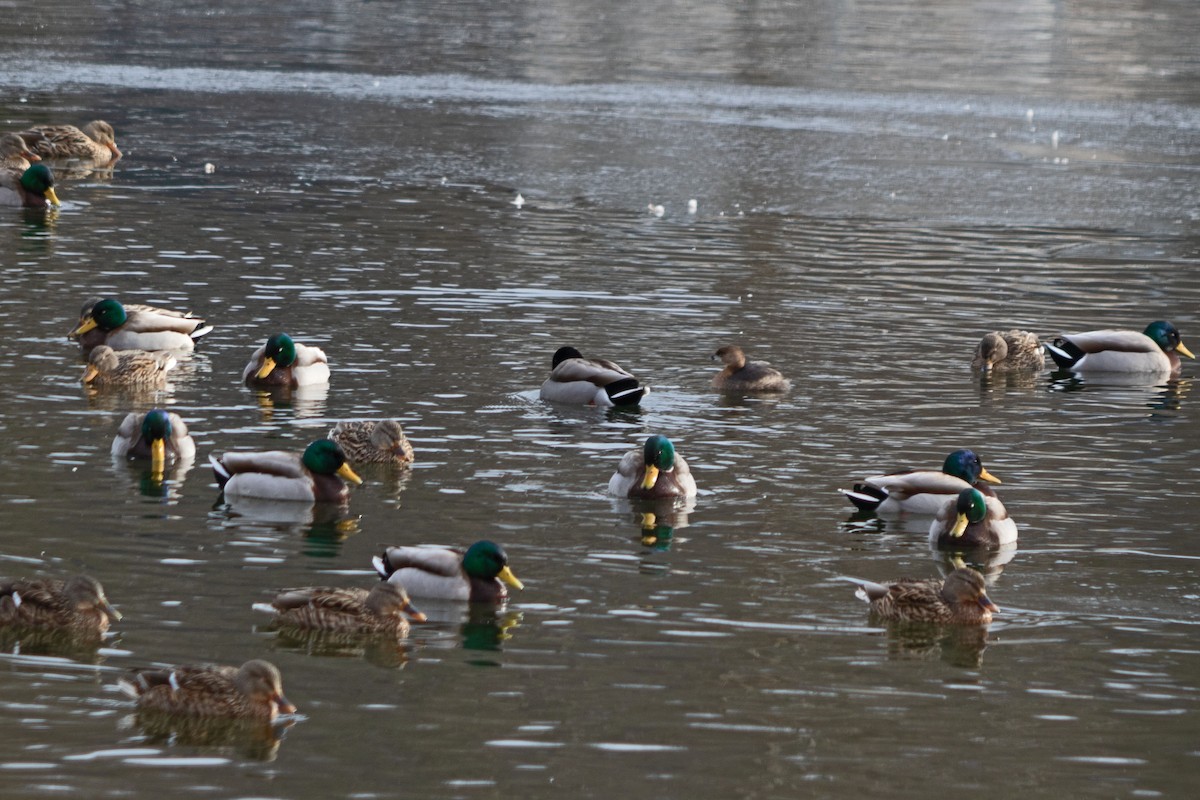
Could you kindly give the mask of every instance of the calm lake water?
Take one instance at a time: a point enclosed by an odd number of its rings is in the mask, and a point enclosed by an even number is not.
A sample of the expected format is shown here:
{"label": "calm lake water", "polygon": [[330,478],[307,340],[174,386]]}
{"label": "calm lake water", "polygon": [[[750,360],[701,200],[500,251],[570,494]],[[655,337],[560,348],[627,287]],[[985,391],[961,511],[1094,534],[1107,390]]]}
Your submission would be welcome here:
{"label": "calm lake water", "polygon": [[[0,576],[94,574],[126,617],[100,650],[60,651],[2,642],[0,794],[6,797],[664,797],[1191,796],[1200,777],[1200,540],[1195,535],[1197,364],[1164,386],[1114,385],[1056,375],[980,384],[967,365],[984,331],[1020,326],[1043,334],[1173,320],[1194,351],[1200,343],[1200,68],[1200,6],[1186,2],[564,3],[295,2],[290,5],[65,1],[50,14],[9,13],[0,32],[0,116],[6,131],[46,122],[112,121],[125,157],[112,171],[60,175],[60,212],[0,214],[1,435]],[[1020,530],[1018,548],[986,563],[1001,615],[987,632],[918,637],[874,626],[844,577],[934,577],[947,563],[925,543],[926,522],[857,519],[837,490],[870,473],[934,465],[963,445],[980,452]],[[526,588],[498,612],[442,608],[401,647],[279,639],[249,607],[282,586],[371,583],[370,558],[383,544],[468,544],[484,536],[502,542]],[[418,451],[411,472],[366,469],[348,510],[271,522],[222,506],[206,455],[228,449],[301,448],[341,418],[399,417]],[[214,744],[138,726],[112,683],[131,666],[260,658],[275,661],[302,716],[277,742],[233,735]],[[158,398],[85,394],[78,349],[64,338],[87,295],[101,294],[195,310],[217,327]],[[702,492],[668,541],[646,547],[634,508],[603,493],[620,454],[654,432],[668,434],[691,465]],[[563,343],[620,361],[654,389],[635,413],[549,407],[536,399],[553,351]],[[201,455],[161,488],[107,454],[122,415],[165,404],[189,421]],[[250,351],[279,329],[326,350],[334,369],[329,390],[272,404],[237,383]],[[795,388],[780,398],[726,398],[710,391],[711,351],[733,341],[786,371]]]}

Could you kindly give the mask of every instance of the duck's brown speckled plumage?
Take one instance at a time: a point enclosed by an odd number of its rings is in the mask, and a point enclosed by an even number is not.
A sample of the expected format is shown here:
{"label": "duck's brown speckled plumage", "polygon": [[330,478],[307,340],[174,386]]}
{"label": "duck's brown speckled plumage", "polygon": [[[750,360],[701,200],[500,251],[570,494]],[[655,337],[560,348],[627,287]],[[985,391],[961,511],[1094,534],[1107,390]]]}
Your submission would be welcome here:
{"label": "duck's brown speckled plumage", "polygon": [[296,709],[283,694],[281,676],[276,666],[262,660],[251,660],[239,667],[225,666],[180,666],[172,668],[138,670],[118,684],[125,694],[135,699],[139,709],[190,716],[272,720],[280,713],[293,713]]}
{"label": "duck's brown speckled plumage", "polygon": [[19,135],[26,143],[31,151],[45,159],[83,159],[98,164],[105,164],[120,158],[122,154],[116,145],[114,128],[108,123],[100,119],[86,124],[83,129],[70,125],[54,125],[40,126],[22,131]]}
{"label": "duck's brown speckled plumage", "polygon": [[946,624],[990,624],[993,612],[1000,610],[987,598],[983,576],[973,569],[962,567],[949,574],[944,581],[936,579],[903,579],[887,584],[854,580],[860,587],[858,595],[869,602],[872,615],[881,620]]}
{"label": "duck's brown speckled plumage", "polygon": [[972,368],[977,371],[999,373],[1043,370],[1046,365],[1045,351],[1036,334],[1016,329],[1005,331],[997,331],[986,334],[977,345],[972,362]]}
{"label": "duck's brown speckled plumage", "polygon": [[340,421],[328,432],[328,437],[340,445],[349,462],[363,464],[372,463],[406,465],[414,461],[414,451],[398,420],[383,420]]}
{"label": "duck's brown speckled plumage", "polygon": [[724,369],[712,378],[712,387],[723,391],[753,393],[760,392],[782,392],[790,388],[790,383],[779,371],[766,362],[758,361],[749,361],[740,347],[736,345],[727,345],[718,349],[712,356],[712,360],[719,361],[725,365]]}
{"label": "duck's brown speckled plumage", "polygon": [[177,359],[167,351],[151,352],[136,350],[114,350],[105,344],[91,350],[88,365],[82,378],[83,383],[96,388],[116,387],[161,388],[166,386],[169,371],[177,365]]}
{"label": "duck's brown speckled plumage", "polygon": [[16,580],[0,582],[0,625],[40,630],[62,630],[83,633],[102,633],[108,630],[111,622],[120,620],[121,616],[108,602],[103,588],[97,580],[85,575],[77,575],[65,580]]}
{"label": "duck's brown speckled plumage", "polygon": [[308,630],[406,635],[409,629],[408,617],[418,621],[424,621],[424,615],[415,609],[403,587],[397,584],[381,582],[370,590],[353,588],[312,587],[285,589],[269,604],[278,625]]}

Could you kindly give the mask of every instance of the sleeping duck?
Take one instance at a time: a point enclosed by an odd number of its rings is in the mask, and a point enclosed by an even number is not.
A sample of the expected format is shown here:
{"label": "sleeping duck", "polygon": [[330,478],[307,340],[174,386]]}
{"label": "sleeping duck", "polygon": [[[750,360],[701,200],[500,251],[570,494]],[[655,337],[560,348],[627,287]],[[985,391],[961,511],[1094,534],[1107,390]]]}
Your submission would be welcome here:
{"label": "sleeping duck", "polygon": [[370,590],[358,588],[313,587],[286,589],[280,592],[270,604],[254,604],[255,609],[274,614],[276,625],[297,629],[369,634],[386,633],[405,636],[409,629],[409,621],[424,622],[426,616],[413,606],[403,586],[398,583],[380,582]]}
{"label": "sleeping duck", "polygon": [[156,474],[162,474],[166,468],[182,461],[193,461],[196,451],[195,443],[181,417],[177,413],[154,409],[144,414],[130,413],[124,418],[112,443],[111,456],[120,459],[149,458],[151,462],[151,471]]}
{"label": "sleeping duck", "polygon": [[671,441],[661,434],[648,437],[642,448],[629,451],[623,456],[609,482],[608,492],[614,495],[636,499],[657,499],[694,496],[697,492],[696,483],[685,460],[677,454]]}
{"label": "sleeping duck", "polygon": [[111,298],[89,299],[82,310],[79,325],[67,336],[78,339],[84,355],[99,345],[107,345],[116,350],[135,350],[158,351],[163,350],[192,351],[196,341],[214,329],[203,320],[190,314],[141,305],[124,306],[117,299]]}
{"label": "sleeping duck", "polygon": [[964,489],[955,497],[947,500],[931,525],[929,535],[930,545],[936,547],[999,547],[1017,541],[1017,527],[998,497],[984,495],[974,487]]}
{"label": "sleeping duck", "polygon": [[114,129],[109,123],[99,120],[87,124],[81,129],[71,125],[55,125],[39,126],[23,131],[19,135],[26,143],[30,150],[45,159],[78,159],[90,161],[98,165],[119,159],[123,155],[116,145]]}
{"label": "sleeping duck", "polygon": [[1005,331],[997,331],[986,334],[976,348],[972,362],[972,369],[984,373],[1003,373],[1025,371],[1039,371],[1045,368],[1045,351],[1036,334],[1016,329]]}
{"label": "sleeping duck", "polygon": [[66,580],[0,580],[0,625],[33,630],[64,631],[80,634],[101,634],[108,630],[111,622],[117,622],[123,617],[109,602],[100,583],[88,575],[76,575]]}
{"label": "sleeping duck", "polygon": [[52,171],[44,164],[36,163],[24,169],[8,168],[0,169],[0,206],[44,209],[61,205],[54,189],[54,177]]}
{"label": "sleeping duck", "polygon": [[207,665],[135,670],[132,676],[118,681],[120,691],[135,701],[139,709],[161,713],[205,717],[272,721],[280,714],[294,713],[297,709],[283,694],[281,674],[273,664],[262,660],[251,660],[239,667]]}
{"label": "sleeping duck", "polygon": [[232,501],[242,497],[269,500],[305,502],[345,502],[350,493],[344,480],[360,485],[363,481],[349,466],[340,447],[332,440],[322,439],[310,443],[302,455],[286,451],[228,452],[218,456],[210,456],[210,463],[226,498]]}
{"label": "sleeping duck", "polygon": [[553,355],[551,373],[540,389],[540,399],[552,402],[579,405],[614,406],[636,406],[649,389],[640,385],[635,377],[613,362],[603,359],[584,358],[578,350],[572,347],[561,347]]}
{"label": "sleeping duck", "polygon": [[1001,484],[1000,480],[987,471],[976,454],[970,449],[952,451],[945,460],[941,471],[925,470],[901,472],[872,476],[855,485],[853,490],[841,490],[858,509],[885,515],[904,513],[934,516],[943,508],[947,499],[957,496],[962,490],[974,486],[990,496],[991,490],[979,482]]}
{"label": "sleeping duck", "polygon": [[1179,331],[1168,321],[1154,321],[1141,333],[1129,330],[1100,330],[1061,336],[1045,346],[1059,369],[1082,372],[1156,373],[1164,376],[1178,373],[1181,368],[1179,353],[1192,359],[1196,358],[1182,342]]}
{"label": "sleeping duck", "polygon": [[242,380],[248,387],[268,389],[278,387],[296,388],[300,386],[328,383],[330,374],[325,353],[319,348],[295,343],[287,333],[279,333],[268,338],[266,342],[255,351],[242,373]]}
{"label": "sleeping duck", "polygon": [[499,603],[507,597],[506,585],[523,590],[523,585],[508,566],[508,557],[502,547],[488,540],[480,540],[465,551],[454,548],[423,546],[387,547],[382,555],[372,558],[374,567],[383,579],[403,586],[409,594],[415,597],[483,603]]}
{"label": "sleeping duck", "polygon": [[779,371],[766,362],[758,361],[748,361],[742,349],[736,345],[727,345],[718,349],[712,356],[712,360],[722,362],[726,367],[712,378],[712,387],[723,391],[752,393],[759,392],[782,392],[790,388],[790,383]]}
{"label": "sleeping duck", "polygon": [[869,603],[872,614],[882,620],[900,622],[975,624],[989,624],[993,614],[1000,610],[986,595],[984,579],[980,573],[967,566],[952,571],[944,580],[932,579],[921,580],[903,579],[887,584],[882,584],[852,578],[848,579],[860,586],[855,595]]}

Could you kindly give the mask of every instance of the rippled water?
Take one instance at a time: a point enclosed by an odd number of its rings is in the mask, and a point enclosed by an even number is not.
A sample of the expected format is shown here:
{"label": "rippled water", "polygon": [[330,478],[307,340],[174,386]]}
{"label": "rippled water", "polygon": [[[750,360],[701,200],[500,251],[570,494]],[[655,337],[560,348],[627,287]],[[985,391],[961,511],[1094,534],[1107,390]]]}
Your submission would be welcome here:
{"label": "rippled water", "polygon": [[[1200,144],[1193,52],[1200,16],[1189,4],[765,4],[727,9],[668,3],[588,10],[551,2],[509,5],[300,3],[286,20],[256,6],[67,3],[61,19],[15,21],[0,34],[5,129],[46,121],[112,120],[126,156],[113,171],[62,178],[60,213],[0,215],[0,330],[5,334],[0,575],[93,573],[126,617],[98,653],[3,641],[0,720],[8,733],[0,795],[331,797],[421,796],[760,797],[1032,793],[1078,796],[1184,796],[1195,787],[1200,545],[1192,533],[1195,363],[1165,386],[1122,386],[1055,375],[979,384],[966,365],[982,332],[1019,325],[1043,334],[1172,319],[1193,349],[1200,336],[1195,152]],[[934,465],[960,445],[980,451],[1020,529],[1019,547],[987,565],[1001,614],[988,632],[913,636],[873,626],[843,577],[933,576],[946,567],[917,522],[858,519],[836,489],[883,469]],[[369,559],[382,543],[469,543],[486,535],[503,543],[527,588],[498,613],[442,608],[401,647],[276,638],[249,607],[279,586],[370,583]],[[232,448],[301,447],[341,418],[398,416],[418,451],[412,471],[366,470],[347,513],[271,522],[237,515],[221,505],[206,454]],[[111,684],[133,665],[262,657],[276,662],[303,717],[277,741],[253,731],[206,744],[192,730],[139,727]],[[102,293],[194,310],[218,326],[161,397],[87,396],[77,350],[64,339],[85,296]],[[603,493],[619,455],[653,431],[668,434],[692,466],[702,493],[666,541],[644,546],[635,509]],[[621,362],[654,388],[636,413],[551,407],[536,400],[552,351],[565,342]],[[194,429],[201,462],[160,489],[107,454],[124,412],[169,403]],[[249,352],[276,329],[327,350],[335,373],[329,389],[273,404],[237,384]],[[726,398],[710,391],[711,351],[732,340],[787,372],[795,388],[781,398]]]}

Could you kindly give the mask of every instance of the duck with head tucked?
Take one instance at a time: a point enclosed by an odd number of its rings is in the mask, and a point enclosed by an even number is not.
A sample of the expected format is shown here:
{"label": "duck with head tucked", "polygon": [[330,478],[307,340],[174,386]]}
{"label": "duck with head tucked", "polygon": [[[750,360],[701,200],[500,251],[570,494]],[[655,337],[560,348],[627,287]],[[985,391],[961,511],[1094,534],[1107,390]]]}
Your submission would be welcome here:
{"label": "duck with head tucked", "polygon": [[124,387],[134,389],[160,389],[166,387],[169,372],[178,365],[177,359],[168,352],[150,352],[139,350],[114,350],[106,345],[100,345],[92,350],[88,357],[88,362],[81,380],[87,386],[99,389],[115,387]]}
{"label": "duck with head tucked", "polygon": [[273,664],[263,660],[251,660],[239,667],[206,665],[202,666],[184,666],[135,670],[131,676],[117,681],[122,693],[134,700],[140,710],[201,717],[272,721],[280,714],[294,713],[297,709],[283,694],[281,674]]}
{"label": "duck with head tucked", "polygon": [[894,515],[902,513],[934,517],[943,507],[947,499],[956,497],[962,490],[973,486],[988,495],[994,494],[984,483],[1001,484],[1000,480],[986,470],[978,456],[970,449],[955,450],[945,458],[941,471],[925,470],[897,472],[869,477],[854,486],[853,490],[840,490],[860,511],[871,511],[883,515]]}
{"label": "duck with head tucked", "polygon": [[947,500],[931,525],[929,533],[929,544],[934,547],[972,548],[981,547],[996,548],[1017,542],[1017,526],[998,497],[984,495],[977,488],[970,487],[962,490],[958,495]]}
{"label": "duck with head tucked", "polygon": [[363,420],[338,422],[327,434],[328,438],[338,443],[349,462],[356,464],[391,464],[405,467],[414,461],[414,450],[404,433],[402,426],[397,420],[387,419],[383,420]]}
{"label": "duck with head tucked", "polygon": [[719,361],[725,365],[723,370],[713,377],[711,386],[722,391],[740,393],[766,393],[787,391],[790,387],[790,383],[779,371],[766,362],[748,360],[740,346],[734,345],[726,345],[718,349],[710,358],[715,361]]}
{"label": "duck with head tucked", "polygon": [[406,635],[409,629],[409,621],[426,622],[426,616],[415,608],[402,585],[384,581],[369,590],[356,588],[305,587],[282,590],[270,604],[255,604],[252,608],[274,614],[277,626],[299,629],[348,633]]}
{"label": "duck with head tucked", "polygon": [[1168,321],[1154,321],[1141,333],[1129,330],[1100,330],[1061,336],[1045,346],[1059,369],[1087,373],[1135,373],[1156,374],[1164,377],[1178,373],[1181,369],[1180,355],[1196,358],[1183,343],[1176,327]]}
{"label": "duck with head tucked", "polygon": [[44,209],[61,206],[54,188],[54,173],[44,164],[36,163],[24,169],[8,168],[0,169],[0,206]]}
{"label": "duck with head tucked", "polygon": [[39,156],[29,151],[24,140],[17,134],[11,133],[0,135],[0,170],[11,170],[22,173],[34,163],[41,160]]}
{"label": "duck with head tucked", "polygon": [[65,631],[77,634],[98,635],[108,630],[111,622],[117,622],[123,617],[109,602],[102,586],[97,580],[85,575],[75,575],[65,581],[44,579],[32,580],[0,580],[0,626],[49,631]]}
{"label": "duck with head tucked", "polygon": [[683,498],[695,496],[697,492],[696,483],[685,460],[677,454],[673,444],[666,436],[656,434],[648,437],[642,448],[630,450],[623,456],[609,482],[608,492],[613,495],[635,499],[657,500],[668,498]]}
{"label": "duck with head tucked", "polygon": [[349,490],[345,480],[359,485],[363,481],[349,466],[340,447],[332,440],[322,439],[310,443],[302,454],[286,451],[228,452],[221,455],[210,455],[210,464],[226,498],[232,501],[243,497],[264,500],[343,503],[349,498]]}
{"label": "duck with head tucked", "polygon": [[39,126],[22,131],[19,135],[26,143],[30,150],[45,159],[81,159],[100,165],[119,159],[122,155],[115,142],[115,132],[110,124],[100,119],[87,124],[81,129],[71,125],[55,125]]}
{"label": "duck with head tucked", "polygon": [[319,348],[296,343],[287,333],[278,333],[268,338],[266,342],[255,351],[242,373],[242,382],[253,388],[270,389],[280,387],[293,388],[310,385],[329,383],[330,371],[325,353]]}
{"label": "duck with head tucked", "polygon": [[507,598],[506,585],[518,589],[524,588],[509,566],[507,554],[501,546],[489,540],[480,540],[465,551],[454,548],[423,546],[387,547],[381,555],[371,559],[375,569],[384,580],[401,585],[414,597],[482,603],[499,603]]}
{"label": "duck with head tucked", "polygon": [[903,579],[887,584],[883,584],[852,578],[845,579],[860,585],[855,595],[869,603],[872,615],[883,621],[946,624],[985,625],[991,622],[993,614],[1001,610],[987,597],[984,577],[974,569],[963,566],[950,573],[944,580],[932,579],[921,580]]}
{"label": "duck with head tucked", "polygon": [[631,407],[637,405],[650,389],[640,386],[636,378],[614,362],[597,358],[584,358],[578,350],[572,347],[561,347],[552,356],[552,372],[541,387],[539,395],[542,400],[564,404]]}
{"label": "duck with head tucked", "polygon": [[177,413],[154,409],[142,415],[130,413],[124,418],[112,443],[111,456],[120,459],[151,459],[151,472],[161,475],[167,467],[194,460],[196,446],[183,420]]}
{"label": "duck with head tucked", "polygon": [[977,346],[971,365],[972,369],[987,374],[992,374],[1029,371],[1039,371],[1045,368],[1045,351],[1036,334],[1016,329],[1005,331],[997,331],[986,334]]}
{"label": "duck with head tucked", "polygon": [[116,350],[134,350],[157,351],[165,350],[192,351],[196,341],[214,329],[203,319],[192,316],[190,312],[178,312],[139,304],[126,306],[116,299],[110,298],[89,299],[81,311],[79,325],[67,336],[78,340],[85,356],[96,346],[107,345]]}

